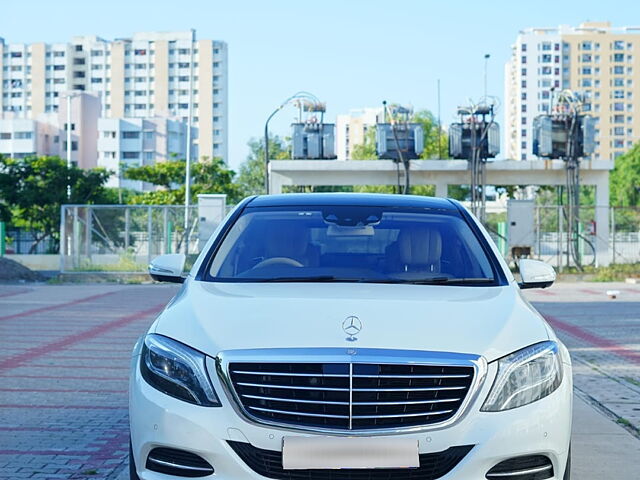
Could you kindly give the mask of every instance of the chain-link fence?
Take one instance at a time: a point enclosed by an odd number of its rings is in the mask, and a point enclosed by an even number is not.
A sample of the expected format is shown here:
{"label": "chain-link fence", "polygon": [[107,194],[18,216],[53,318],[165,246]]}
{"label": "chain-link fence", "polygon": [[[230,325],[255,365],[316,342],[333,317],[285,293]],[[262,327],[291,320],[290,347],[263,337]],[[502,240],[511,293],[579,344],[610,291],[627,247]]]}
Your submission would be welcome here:
{"label": "chain-link fence", "polygon": [[[568,222],[565,208],[561,206],[535,206],[534,211],[532,256],[558,267],[573,266],[577,263],[574,254],[582,265],[596,265],[604,259],[598,257],[597,246],[599,242],[607,245],[607,255],[613,263],[640,263],[640,207],[600,207],[590,206],[580,207],[579,214],[578,231],[572,234],[572,241],[575,246],[573,253],[569,248]],[[511,259],[512,255],[508,250],[509,227],[506,220],[506,211],[487,214],[486,226],[505,258]],[[608,235],[602,233],[602,226],[598,227],[596,220],[597,214],[608,212]]]}
{"label": "chain-link fence", "polygon": [[155,256],[168,253],[185,253],[185,243],[188,247],[188,253],[198,253],[198,206],[190,207],[188,228],[185,233],[185,206],[142,206],[64,205],[61,210],[60,255],[60,272],[113,272],[124,273],[145,272],[149,263]]}
{"label": "chain-link fence", "polygon": [[[145,272],[150,261],[159,254],[185,252],[184,206],[76,206],[64,205],[62,209],[60,255],[60,268],[62,272]],[[576,264],[572,255],[577,255],[581,265],[602,264],[602,250],[597,254],[597,243],[607,244],[607,256],[615,263],[640,263],[640,208],[606,207],[581,207],[579,211],[580,220],[577,233],[574,237],[575,252],[570,252],[568,246],[567,220],[562,206],[536,206],[533,210],[534,215],[531,256],[559,267]],[[499,249],[508,260],[512,257],[508,247],[509,230],[506,211],[487,213],[485,223]],[[197,254],[202,241],[198,235],[198,207],[194,206],[190,208],[188,236],[188,253]],[[596,214],[608,212],[608,236],[596,222]]]}

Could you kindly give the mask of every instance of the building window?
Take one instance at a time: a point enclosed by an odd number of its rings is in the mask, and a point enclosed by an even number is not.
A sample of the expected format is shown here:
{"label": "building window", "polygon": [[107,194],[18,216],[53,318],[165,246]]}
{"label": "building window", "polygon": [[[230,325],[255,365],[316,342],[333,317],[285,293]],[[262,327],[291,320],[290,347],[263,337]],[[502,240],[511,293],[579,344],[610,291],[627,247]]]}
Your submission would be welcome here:
{"label": "building window", "polygon": [[145,49],[135,49],[134,51],[134,55],[143,56],[147,53]]}
{"label": "building window", "polygon": [[140,132],[138,131],[122,131],[120,136],[124,139],[139,139],[140,137]]}
{"label": "building window", "polygon": [[9,132],[0,132],[0,140],[9,140],[12,138],[12,134]]}
{"label": "building window", "polygon": [[178,54],[189,54],[190,52],[190,50],[188,49],[184,49],[185,48],[181,49],[178,49]]}
{"label": "building window", "polygon": [[76,78],[85,78],[85,72],[81,71],[76,71],[74,72],[73,73],[73,77]]}
{"label": "building window", "polygon": [[613,110],[616,111],[624,111],[624,103],[618,102],[617,102],[613,104]]}
{"label": "building window", "polygon": [[123,151],[122,154],[122,158],[125,159],[139,159],[139,152]]}
{"label": "building window", "polygon": [[91,52],[91,56],[93,57],[98,56],[103,56],[104,52],[101,50],[92,50]]}
{"label": "building window", "polygon": [[136,63],[135,65],[135,69],[142,70],[140,69],[144,69],[146,68],[146,64],[140,63]]}
{"label": "building window", "polygon": [[146,131],[144,132],[143,133],[143,137],[145,141],[153,141],[154,139],[154,131]]}
{"label": "building window", "polygon": [[134,110],[142,110],[146,109],[146,105],[144,104],[134,104]]}
{"label": "building window", "polygon": [[582,54],[581,59],[582,62],[591,62],[592,60],[592,55],[590,54]]}
{"label": "building window", "polygon": [[178,76],[178,81],[181,82],[188,82],[189,80],[189,76]]}
{"label": "building window", "polygon": [[613,55],[613,61],[616,62],[623,62],[624,60],[624,54],[622,53],[617,53]]}
{"label": "building window", "polygon": [[178,68],[189,68],[189,63],[187,62],[179,62],[178,64]]}
{"label": "building window", "polygon": [[144,152],[144,160],[148,162],[152,162],[154,159],[154,152]]}
{"label": "building window", "polygon": [[583,41],[581,44],[581,49],[584,50],[588,50],[588,51],[592,50],[592,43],[589,41]]}
{"label": "building window", "polygon": [[541,73],[544,75],[548,75],[552,73],[552,68],[548,66],[545,66],[541,68]]}
{"label": "building window", "polygon": [[82,52],[83,50],[83,46],[81,45],[75,45],[75,51],[78,52]]}
{"label": "building window", "polygon": [[613,119],[613,123],[624,123],[624,115],[614,115]]}
{"label": "building window", "polygon": [[552,44],[548,42],[544,42],[543,44],[542,42],[542,50],[545,51],[550,51],[552,48]]}
{"label": "building window", "polygon": [[65,56],[65,52],[63,51],[54,51],[53,54],[54,57],[63,57]]}
{"label": "building window", "polygon": [[527,44],[522,44],[521,46],[521,50],[522,52],[526,52],[527,50]]}
{"label": "building window", "polygon": [[28,131],[24,131],[26,132],[15,132],[14,134],[14,138],[17,139],[31,139],[33,135],[32,136],[32,132]]}
{"label": "building window", "polygon": [[92,78],[91,81],[91,83],[102,83],[103,81],[103,79],[101,78]]}
{"label": "building window", "polygon": [[624,50],[625,46],[625,42],[620,40],[618,40],[613,42],[613,49],[616,50]]}
{"label": "building window", "polygon": [[73,63],[75,65],[85,65],[85,59],[83,58],[74,58]]}
{"label": "building window", "polygon": [[103,131],[103,137],[106,138],[111,138],[115,139],[116,137],[116,132],[114,131]]}
{"label": "building window", "polygon": [[550,54],[543,54],[541,57],[542,64],[543,63],[551,63],[552,59],[552,55]]}
{"label": "building window", "polygon": [[[77,151],[78,147],[78,142],[76,141],[72,141],[71,144],[71,150],[73,151]],[[66,150],[67,148],[67,142],[66,140],[62,142],[63,146],[62,145],[63,150]]]}
{"label": "building window", "polygon": [[582,67],[581,73],[584,75],[591,75],[592,73],[592,68],[590,67]]}
{"label": "building window", "polygon": [[614,135],[619,136],[625,135],[624,134],[624,127],[616,127],[612,130],[614,130]]}
{"label": "building window", "polygon": [[581,82],[581,86],[584,87],[592,87],[592,79],[588,78],[583,78]]}
{"label": "building window", "polygon": [[526,76],[527,72],[527,69],[526,68],[522,68],[521,70],[521,74],[522,76]]}

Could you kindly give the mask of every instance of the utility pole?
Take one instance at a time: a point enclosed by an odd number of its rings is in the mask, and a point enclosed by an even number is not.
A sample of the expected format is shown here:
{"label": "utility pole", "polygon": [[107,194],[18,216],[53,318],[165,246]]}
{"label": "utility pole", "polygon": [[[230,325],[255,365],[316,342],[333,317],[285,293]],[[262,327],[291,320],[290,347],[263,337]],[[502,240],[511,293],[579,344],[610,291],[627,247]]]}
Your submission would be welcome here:
{"label": "utility pole", "polygon": [[191,167],[192,128],[193,100],[193,77],[194,51],[196,34],[194,29],[191,30],[192,36],[190,46],[190,64],[189,87],[188,113],[187,120],[186,156],[185,189],[185,201],[184,224],[185,237],[184,244],[184,253],[188,255],[190,232],[190,211],[190,197],[191,177],[190,173]]}
{"label": "utility pole", "polygon": [[490,54],[485,54],[484,57],[484,101],[486,104],[487,100],[487,73],[488,59],[490,58]]}
{"label": "utility pole", "polygon": [[72,166],[71,156],[72,154],[72,137],[71,133],[72,129],[72,117],[71,113],[72,103],[72,98],[82,94],[79,92],[66,92],[66,131],[66,154],[67,174],[67,200],[70,200],[71,196],[70,173]]}

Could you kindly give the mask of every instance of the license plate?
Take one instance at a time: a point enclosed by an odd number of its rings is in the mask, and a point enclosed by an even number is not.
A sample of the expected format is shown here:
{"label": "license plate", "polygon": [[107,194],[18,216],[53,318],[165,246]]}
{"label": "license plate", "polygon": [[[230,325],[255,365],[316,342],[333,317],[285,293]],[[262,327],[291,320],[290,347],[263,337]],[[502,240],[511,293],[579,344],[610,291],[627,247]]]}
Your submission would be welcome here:
{"label": "license plate", "polygon": [[419,467],[418,440],[409,438],[347,437],[283,437],[283,468],[287,470],[304,469],[360,469],[383,468],[412,468]]}

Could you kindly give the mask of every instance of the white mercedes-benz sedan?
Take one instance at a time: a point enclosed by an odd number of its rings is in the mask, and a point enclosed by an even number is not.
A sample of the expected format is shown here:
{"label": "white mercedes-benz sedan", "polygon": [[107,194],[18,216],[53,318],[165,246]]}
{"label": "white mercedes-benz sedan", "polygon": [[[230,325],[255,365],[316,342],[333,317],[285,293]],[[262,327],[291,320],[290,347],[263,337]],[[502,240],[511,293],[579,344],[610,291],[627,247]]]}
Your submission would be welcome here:
{"label": "white mercedes-benz sedan", "polygon": [[188,274],[183,277],[184,255],[161,255],[149,267],[155,280],[181,282],[182,288],[135,346],[130,385],[131,479],[153,480],[189,477],[259,480],[464,480],[481,479],[540,480],[569,478],[572,405],[572,379],[569,353],[543,318],[521,295],[521,288],[548,288],[556,278],[553,268],[535,260],[520,260],[518,283],[482,225],[459,203],[445,199],[411,196],[352,194],[294,194],[251,197],[240,203],[218,227]]}

